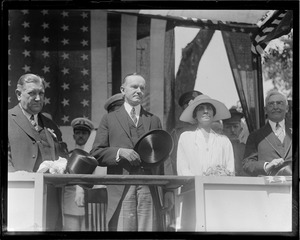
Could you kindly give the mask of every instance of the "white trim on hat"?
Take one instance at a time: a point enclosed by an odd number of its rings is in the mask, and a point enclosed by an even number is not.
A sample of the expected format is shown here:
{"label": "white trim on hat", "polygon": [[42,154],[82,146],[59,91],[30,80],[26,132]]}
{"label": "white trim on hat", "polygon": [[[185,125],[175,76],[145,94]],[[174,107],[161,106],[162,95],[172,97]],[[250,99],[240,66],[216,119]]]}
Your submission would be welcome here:
{"label": "white trim on hat", "polygon": [[182,113],[179,119],[184,122],[188,122],[194,124],[198,122],[193,118],[193,113],[195,108],[199,105],[203,103],[208,103],[212,104],[215,108],[216,109],[216,113],[213,119],[213,121],[215,121],[229,118],[232,116],[231,115],[227,107],[221,102],[217,100],[213,99],[206,95],[200,95],[195,98],[195,99],[190,101],[188,106]]}
{"label": "white trim on hat", "polygon": [[78,117],[80,118],[76,118],[72,120],[71,125],[74,129],[77,128],[85,128],[90,130],[90,131],[94,129],[94,125],[93,122],[86,118]]}

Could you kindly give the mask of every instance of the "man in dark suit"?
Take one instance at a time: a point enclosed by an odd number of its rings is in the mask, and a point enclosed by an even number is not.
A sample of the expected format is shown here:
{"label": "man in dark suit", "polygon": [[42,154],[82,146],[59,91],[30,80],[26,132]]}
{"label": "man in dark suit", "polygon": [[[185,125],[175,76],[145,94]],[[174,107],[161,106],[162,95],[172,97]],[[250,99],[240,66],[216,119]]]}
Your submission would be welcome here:
{"label": "man in dark suit", "polygon": [[[124,96],[124,104],[118,109],[103,116],[97,132],[91,153],[98,161],[100,166],[107,166],[107,174],[119,174],[123,175],[134,174],[150,174],[140,167],[141,161],[139,154],[133,149],[139,138],[150,130],[158,129],[162,128],[160,120],[158,117],[146,111],[141,105],[144,94],[146,82],[142,76],[137,74],[130,74],[125,77],[122,83],[121,92]],[[111,231],[151,231],[155,230],[153,223],[153,202],[149,188],[144,185],[125,187],[122,185],[110,185],[107,187],[108,193],[108,209],[107,213],[108,229]]]}
{"label": "man in dark suit", "polygon": [[[32,74],[25,74],[20,77],[17,84],[16,94],[19,101],[18,105],[8,111],[8,171],[11,172],[17,171],[36,172],[43,161],[50,160],[57,160],[59,156],[67,158],[67,152],[66,145],[62,141],[62,135],[56,124],[50,119],[44,116],[41,112],[44,103],[45,85],[44,79],[39,76]],[[50,208],[50,204],[48,204],[47,215],[47,230],[59,230],[56,225],[57,221],[60,217],[60,213],[57,207]],[[47,192],[48,202],[60,204],[57,196],[56,189],[49,187]]]}
{"label": "man in dark suit", "polygon": [[11,156],[8,160],[8,170],[9,172],[21,170],[31,172],[35,172],[43,161],[48,160],[56,160],[59,156],[63,157],[67,156],[66,146],[62,141],[62,135],[56,124],[50,119],[44,116],[41,112],[44,103],[45,85],[44,79],[34,74],[26,74],[21,76],[17,85],[16,94],[19,101],[18,105],[8,111],[8,137],[10,156]]}
{"label": "man in dark suit", "polygon": [[285,165],[292,162],[292,129],[288,122],[285,120],[285,116],[288,111],[288,103],[285,96],[277,91],[270,91],[266,97],[265,102],[265,108],[268,120],[265,126],[249,135],[246,145],[245,153],[243,163],[243,168],[245,172],[252,176],[267,175],[274,175]]}

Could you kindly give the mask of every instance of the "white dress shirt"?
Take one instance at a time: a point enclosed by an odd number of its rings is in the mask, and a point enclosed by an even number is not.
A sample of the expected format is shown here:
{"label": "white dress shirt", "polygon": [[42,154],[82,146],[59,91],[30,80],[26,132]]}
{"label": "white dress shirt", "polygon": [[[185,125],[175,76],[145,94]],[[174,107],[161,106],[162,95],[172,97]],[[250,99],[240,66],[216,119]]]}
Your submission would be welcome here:
{"label": "white dress shirt", "polygon": [[[137,119],[137,124],[139,120],[140,110],[141,112],[141,105],[133,106],[132,107],[129,103],[125,102],[124,101],[124,106],[126,111],[130,117],[131,119],[131,115],[130,113],[133,107],[135,108],[136,117]],[[118,149],[116,157],[116,162],[119,162],[120,160],[119,154],[120,150],[121,149]]]}
{"label": "white dress shirt", "polygon": [[[23,113],[29,121],[31,124],[31,120],[30,117],[31,119],[32,114],[29,113],[22,108],[21,104],[19,104],[20,107]],[[34,114],[34,120],[37,124],[38,126],[38,115],[36,114]]]}
{"label": "white dress shirt", "polygon": [[[285,126],[285,119],[281,120],[283,121],[278,122],[280,126],[282,129],[284,136],[286,135]],[[276,133],[276,126],[277,122],[274,122],[270,120],[268,120],[273,132]]]}
{"label": "white dress shirt", "polygon": [[124,106],[126,111],[131,118],[131,114],[130,113],[133,107],[135,108],[135,112],[137,120],[137,124],[138,123],[141,109],[141,105],[133,106],[132,107],[129,103],[125,102],[124,101]]}

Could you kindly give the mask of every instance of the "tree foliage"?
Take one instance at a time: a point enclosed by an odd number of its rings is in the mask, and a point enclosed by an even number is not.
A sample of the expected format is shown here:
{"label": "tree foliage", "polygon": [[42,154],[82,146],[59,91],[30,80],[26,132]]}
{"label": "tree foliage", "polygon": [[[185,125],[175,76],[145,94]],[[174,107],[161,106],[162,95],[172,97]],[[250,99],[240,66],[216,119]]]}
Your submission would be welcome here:
{"label": "tree foliage", "polygon": [[262,56],[262,71],[264,81],[272,80],[274,88],[283,93],[289,98],[292,98],[292,92],[293,70],[293,30],[288,35],[284,35],[278,39],[272,41],[265,50],[265,52]]}

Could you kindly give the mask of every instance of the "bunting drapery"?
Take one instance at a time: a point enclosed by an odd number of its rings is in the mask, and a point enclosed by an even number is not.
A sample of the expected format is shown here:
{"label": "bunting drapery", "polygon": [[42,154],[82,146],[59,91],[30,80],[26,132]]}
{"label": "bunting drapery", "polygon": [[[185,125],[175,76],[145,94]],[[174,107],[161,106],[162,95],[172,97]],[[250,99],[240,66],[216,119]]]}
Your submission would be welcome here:
{"label": "bunting drapery", "polygon": [[257,111],[259,102],[258,99],[263,99],[263,96],[259,96],[258,87],[258,80],[257,63],[259,60],[259,58],[251,53],[251,46],[250,35],[239,32],[222,32],[222,34],[227,54],[235,83],[239,97],[247,123],[249,131],[250,132],[260,127],[259,124],[260,123],[259,116],[260,115]]}
{"label": "bunting drapery", "polygon": [[179,118],[182,111],[181,107],[178,104],[178,100],[183,93],[194,90],[195,83],[197,76],[197,74],[199,63],[214,33],[214,30],[209,30],[201,29],[195,37],[182,51],[182,58],[176,75],[174,96],[174,100],[175,112],[174,111],[177,127],[180,123]]}

